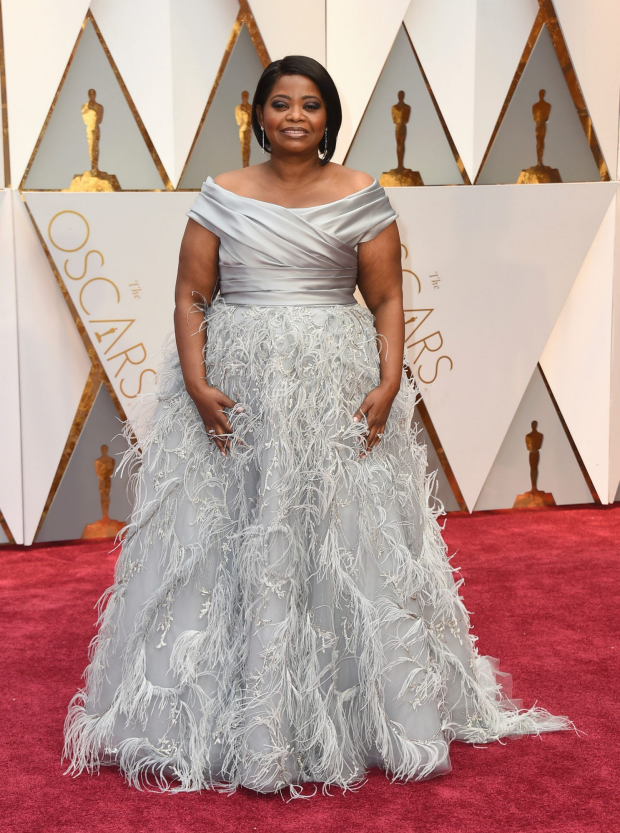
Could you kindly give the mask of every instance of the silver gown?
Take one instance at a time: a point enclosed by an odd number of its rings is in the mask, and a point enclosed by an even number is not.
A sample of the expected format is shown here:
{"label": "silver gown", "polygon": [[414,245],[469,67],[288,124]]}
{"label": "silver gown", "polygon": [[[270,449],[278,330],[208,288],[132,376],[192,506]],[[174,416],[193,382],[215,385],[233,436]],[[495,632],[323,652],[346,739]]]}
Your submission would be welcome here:
{"label": "silver gown", "polygon": [[133,510],[115,569],[114,582],[99,599],[98,631],[91,641],[84,685],[70,701],[65,723],[63,758],[71,761],[66,773],[94,772],[103,764],[117,765],[128,782],[138,788],[175,791],[252,789],[301,797],[305,781],[351,789],[360,785],[369,766],[381,767],[392,779],[421,780],[450,772],[450,741],[484,743],[507,737],[575,728],[571,720],[512,698],[511,679],[494,657],[479,655],[459,588],[463,581],[451,565],[437,518],[444,513],[412,413],[420,392],[404,368],[382,442],[365,457],[359,457],[367,422],[352,419],[367,393],[380,382],[379,353],[373,313],[356,303],[357,245],[376,236],[397,217],[378,181],[343,199],[311,208],[289,208],[233,194],[207,178],[188,216],[220,237],[220,294],[198,316],[206,329],[205,376],[243,408],[227,410],[237,442],[225,458],[209,437],[184,384],[173,334],[168,335],[155,395],[143,402],[141,444],[128,446],[119,466],[132,472]]}

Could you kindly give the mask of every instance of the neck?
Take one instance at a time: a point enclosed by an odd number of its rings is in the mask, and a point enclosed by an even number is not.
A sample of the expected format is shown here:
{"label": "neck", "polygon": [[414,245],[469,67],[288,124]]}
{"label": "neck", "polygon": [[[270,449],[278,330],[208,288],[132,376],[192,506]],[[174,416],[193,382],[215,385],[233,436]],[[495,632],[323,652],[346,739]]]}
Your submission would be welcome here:
{"label": "neck", "polygon": [[273,178],[284,188],[292,189],[298,186],[300,187],[312,181],[318,177],[320,166],[316,152],[304,158],[297,155],[290,157],[273,157],[265,164],[269,174]]}

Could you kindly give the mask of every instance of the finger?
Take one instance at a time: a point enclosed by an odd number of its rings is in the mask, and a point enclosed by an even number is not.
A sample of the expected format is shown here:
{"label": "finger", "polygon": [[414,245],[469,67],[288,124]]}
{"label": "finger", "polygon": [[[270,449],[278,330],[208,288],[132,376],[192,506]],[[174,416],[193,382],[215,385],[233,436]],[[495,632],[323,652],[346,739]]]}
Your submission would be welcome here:
{"label": "finger", "polygon": [[209,439],[213,440],[215,437],[216,432],[215,427],[216,426],[208,425],[205,423],[204,428],[205,426],[205,431]]}
{"label": "finger", "polygon": [[222,394],[221,402],[223,406],[229,409],[236,407],[237,403],[229,397],[224,394]]}
{"label": "finger", "polygon": [[227,431],[231,431],[233,427],[231,422],[226,412],[226,409],[234,413],[239,413],[244,411],[244,407],[237,403],[233,402],[232,406],[219,409],[223,416],[223,423]]}
{"label": "finger", "polygon": [[219,432],[216,426],[211,426],[207,428],[205,425],[208,438],[219,448],[218,442],[218,438]]}
{"label": "finger", "polygon": [[369,449],[367,450],[372,450],[376,448],[380,447],[381,439],[380,437],[376,436],[375,436],[372,441],[369,445]]}
{"label": "finger", "polygon": [[206,432],[209,438],[220,451],[224,454],[223,442],[221,438],[223,432],[219,426],[205,426]]}
{"label": "finger", "polygon": [[369,431],[367,438],[367,445],[370,450],[373,447],[377,439],[376,434],[378,429],[377,426],[372,426]]}
{"label": "finger", "polygon": [[217,417],[218,420],[217,425],[224,433],[230,433],[233,427],[232,424],[228,418],[225,413],[222,412],[222,416]]}
{"label": "finger", "polygon": [[223,428],[225,432],[229,432],[232,428],[232,424],[226,413],[224,408],[220,408],[218,411],[218,416],[217,417],[219,425]]}
{"label": "finger", "polygon": [[218,437],[218,440],[222,445],[225,450],[229,450],[231,447],[233,442],[236,438],[233,433],[231,425],[227,430],[226,426],[221,424],[216,425],[216,433]]}
{"label": "finger", "polygon": [[366,454],[374,448],[379,447],[382,441],[385,429],[385,425],[375,425],[369,430]]}
{"label": "finger", "polygon": [[226,432],[222,431],[221,427],[218,425],[216,425],[216,432],[214,436],[214,440],[220,450],[225,457],[226,453],[227,444],[228,440],[226,436]]}
{"label": "finger", "polygon": [[367,414],[370,409],[371,405],[365,400],[364,400],[353,416],[353,420],[357,422],[361,420],[364,415]]}
{"label": "finger", "polygon": [[232,423],[227,418],[224,414],[220,419],[218,425],[219,429],[218,433],[223,434],[229,435],[225,441],[226,447],[230,449],[230,447],[234,438],[237,442],[242,442],[234,435],[234,431]]}
{"label": "finger", "polygon": [[220,410],[222,416],[218,417],[218,421],[215,426],[217,435],[221,435],[223,434],[230,435],[221,441],[226,449],[230,449],[232,445],[233,440],[237,443],[244,445],[244,442],[233,434],[234,427],[224,412]]}
{"label": "finger", "polygon": [[362,452],[361,456],[366,456],[371,450],[374,444],[376,437],[376,426],[371,427],[367,436],[365,446]]}

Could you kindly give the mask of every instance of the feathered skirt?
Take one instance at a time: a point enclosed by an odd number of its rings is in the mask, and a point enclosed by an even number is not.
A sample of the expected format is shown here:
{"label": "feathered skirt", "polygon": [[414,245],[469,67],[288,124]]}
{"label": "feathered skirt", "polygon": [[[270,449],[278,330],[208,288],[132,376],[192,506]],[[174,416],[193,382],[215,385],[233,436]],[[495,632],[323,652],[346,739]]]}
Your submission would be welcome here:
{"label": "feathered skirt", "polygon": [[[67,773],[93,772],[103,764],[116,765],[133,787],[184,792],[209,788],[230,792],[242,785],[261,792],[284,791],[293,797],[304,795],[304,781],[349,788],[360,785],[369,766],[381,767],[394,779],[427,779],[450,771],[449,742],[483,743],[507,737],[575,728],[569,719],[512,699],[511,675],[500,670],[497,658],[479,655],[459,589],[463,581],[450,562],[437,518],[444,513],[412,413],[420,393],[403,360],[401,383],[380,444],[360,458],[367,422],[352,419],[367,393],[379,384],[379,346],[372,313],[360,305],[296,306],[230,305],[220,296],[204,310],[206,379],[241,406],[226,411],[236,441],[225,457],[207,435],[195,404],[186,391],[172,333],[167,340],[155,394],[142,407],[139,445],[130,442],[118,470],[129,469],[134,506],[116,565],[114,582],[99,599],[97,632],[91,641],[84,685],[71,700],[65,722],[63,758],[71,760]],[[129,441],[133,428],[126,422],[123,431]]]}

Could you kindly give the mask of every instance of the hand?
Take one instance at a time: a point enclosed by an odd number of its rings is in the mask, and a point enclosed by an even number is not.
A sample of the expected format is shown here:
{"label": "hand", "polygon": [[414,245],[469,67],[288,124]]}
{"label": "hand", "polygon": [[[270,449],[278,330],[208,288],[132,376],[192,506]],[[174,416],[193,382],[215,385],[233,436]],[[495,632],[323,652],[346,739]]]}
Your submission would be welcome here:
{"label": "hand", "polygon": [[386,424],[394,399],[399,391],[393,387],[381,384],[369,392],[353,417],[353,421],[361,421],[362,415],[366,415],[369,428],[366,437],[366,448],[361,452],[360,457],[365,457],[375,445],[381,441],[380,434],[384,433]]}
{"label": "hand", "polygon": [[230,409],[236,407],[236,403],[220,390],[205,383],[192,394],[192,398],[204,423],[207,434],[217,446],[225,457],[228,450],[231,446],[232,438],[223,436],[232,432],[232,425],[224,412],[224,408]]}

